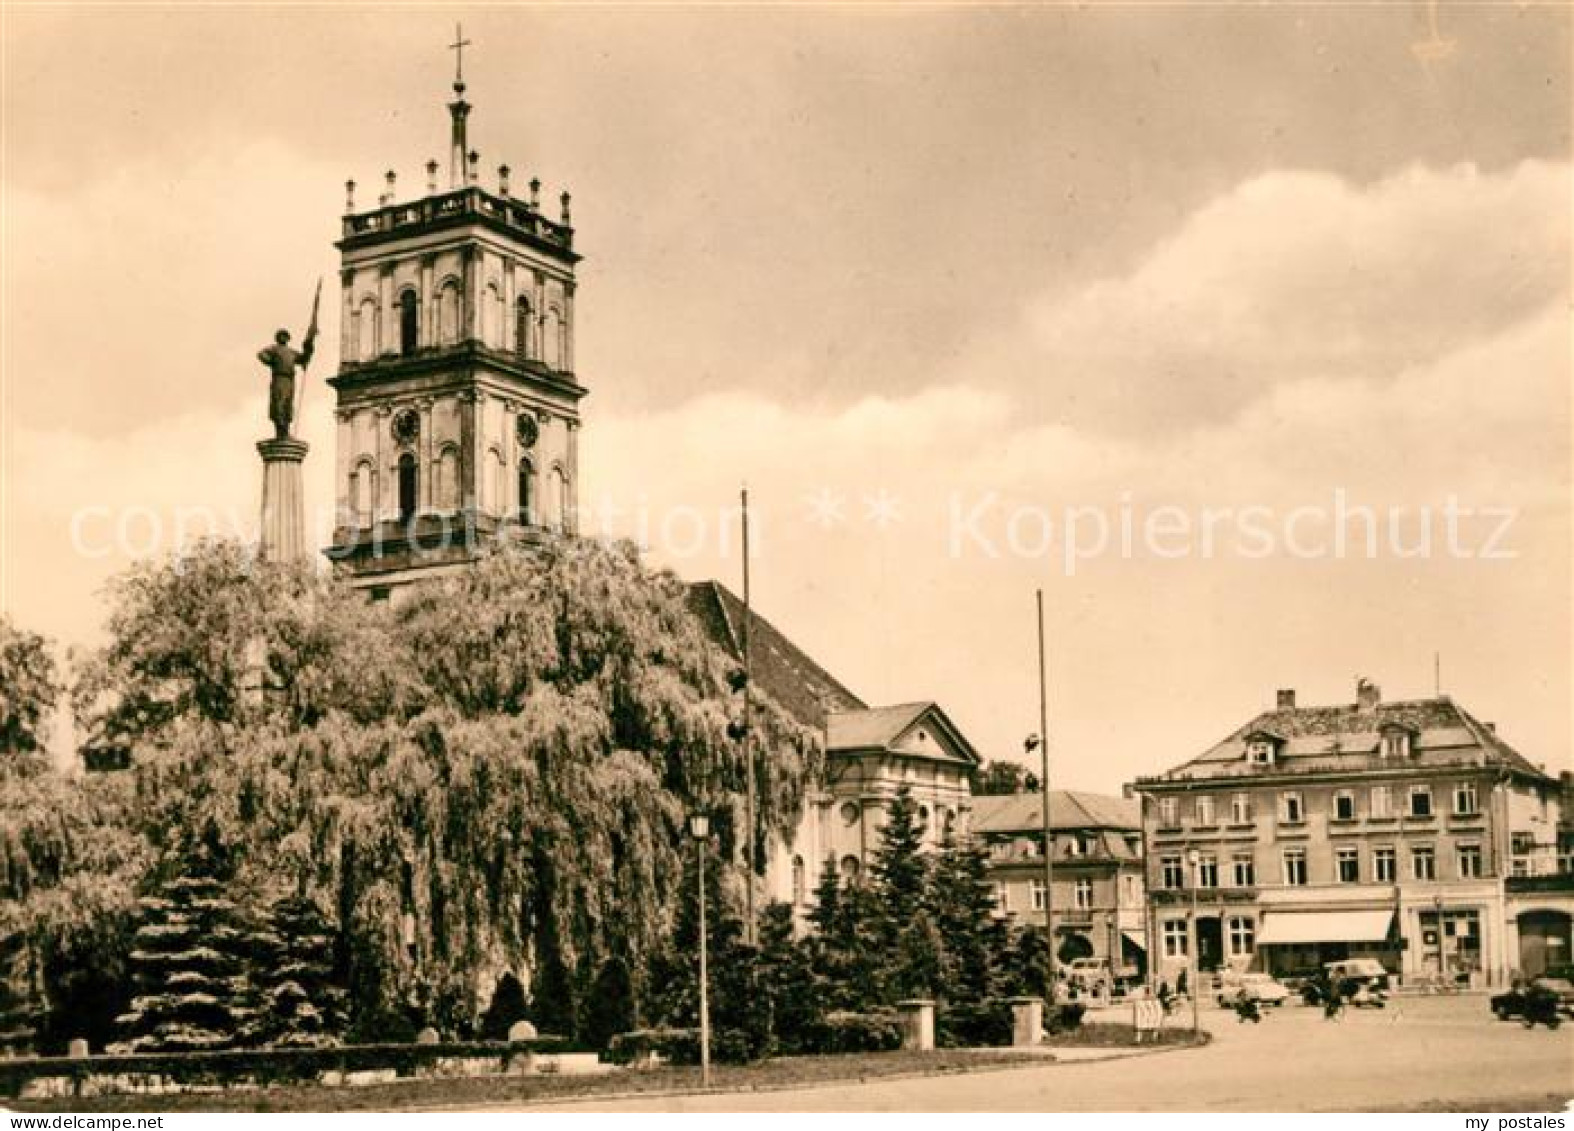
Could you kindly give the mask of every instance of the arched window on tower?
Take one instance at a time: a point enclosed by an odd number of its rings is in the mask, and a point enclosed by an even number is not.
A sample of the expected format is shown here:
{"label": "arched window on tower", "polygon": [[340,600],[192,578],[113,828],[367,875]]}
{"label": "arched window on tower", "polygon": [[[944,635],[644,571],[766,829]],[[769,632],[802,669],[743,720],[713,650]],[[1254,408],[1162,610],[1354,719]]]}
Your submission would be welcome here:
{"label": "arched window on tower", "polygon": [[458,344],[460,329],[460,295],[458,282],[450,277],[442,286],[438,293],[438,324],[440,345]]}
{"label": "arched window on tower", "polygon": [[407,356],[416,352],[419,344],[419,323],[418,300],[416,293],[413,289],[406,289],[401,293],[399,301],[400,329],[400,345],[401,353]]}
{"label": "arched window on tower", "polygon": [[481,340],[486,346],[502,348],[504,336],[503,321],[503,299],[500,291],[495,283],[488,283],[482,296],[481,317]]}
{"label": "arched window on tower", "polygon": [[561,368],[563,351],[561,338],[562,320],[560,311],[555,306],[548,309],[542,327],[541,360],[550,368],[555,370]]}
{"label": "arched window on tower", "polygon": [[357,465],[351,476],[351,486],[350,493],[356,526],[360,528],[368,528],[373,524],[375,513],[376,472],[374,463],[369,459],[363,459]]}
{"label": "arched window on tower", "polygon": [[416,514],[418,495],[418,467],[415,455],[409,451],[400,455],[397,466],[399,513],[401,521],[408,521]]}
{"label": "arched window on tower", "polygon": [[528,360],[531,356],[530,343],[533,312],[528,297],[521,296],[517,301],[515,315],[515,351],[520,360]]}
{"label": "arched window on tower", "polygon": [[516,514],[517,520],[523,525],[534,525],[534,471],[532,463],[528,458],[520,459],[518,470],[518,504]]}
{"label": "arched window on tower", "polygon": [[452,512],[459,510],[459,467],[458,450],[456,446],[449,444],[443,447],[439,454],[436,470],[437,478],[434,484],[434,504],[439,511]]}
{"label": "arched window on tower", "polygon": [[356,317],[356,326],[357,358],[362,361],[376,360],[377,352],[377,305],[375,299],[366,296],[360,303]]}
{"label": "arched window on tower", "polygon": [[561,466],[553,466],[551,474],[551,484],[552,526],[565,533],[571,529],[572,519],[572,510],[568,477]]}

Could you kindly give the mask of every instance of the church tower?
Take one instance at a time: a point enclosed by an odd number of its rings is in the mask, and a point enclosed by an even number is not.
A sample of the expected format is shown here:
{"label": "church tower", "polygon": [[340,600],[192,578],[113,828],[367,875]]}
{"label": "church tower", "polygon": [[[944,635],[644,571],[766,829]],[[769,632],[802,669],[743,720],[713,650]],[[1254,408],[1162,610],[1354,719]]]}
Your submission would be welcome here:
{"label": "church tower", "polygon": [[439,163],[428,161],[424,195],[401,200],[392,170],[374,208],[357,212],[354,181],[349,182],[341,240],[342,336],[339,372],[329,380],[337,395],[337,519],[333,544],[326,552],[355,583],[381,598],[402,583],[463,567],[488,541],[532,541],[576,531],[579,403],[586,392],[574,373],[575,254],[568,192],[559,197],[559,218],[549,219],[541,207],[539,180],[530,180],[524,196],[513,194],[508,165],[497,167],[494,187],[482,187],[479,154],[469,147],[461,35],[453,46],[457,55],[446,184],[439,185]]}

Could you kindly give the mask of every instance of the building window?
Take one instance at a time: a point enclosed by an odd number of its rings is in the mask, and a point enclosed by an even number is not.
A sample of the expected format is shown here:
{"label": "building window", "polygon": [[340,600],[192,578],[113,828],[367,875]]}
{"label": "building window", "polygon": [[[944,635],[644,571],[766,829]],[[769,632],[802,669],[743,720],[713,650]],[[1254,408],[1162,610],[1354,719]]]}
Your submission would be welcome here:
{"label": "building window", "polygon": [[857,803],[849,801],[842,804],[839,810],[841,818],[845,825],[850,826],[857,824],[861,816],[861,808]]}
{"label": "building window", "polygon": [[1283,865],[1284,883],[1288,886],[1303,886],[1307,884],[1307,862],[1305,849],[1300,847],[1283,849]]}
{"label": "building window", "polygon": [[1184,886],[1182,858],[1177,855],[1161,856],[1160,865],[1161,869],[1160,886],[1165,889],[1172,890],[1178,890]]}
{"label": "building window", "polygon": [[1454,814],[1461,816],[1473,816],[1480,813],[1477,785],[1473,782],[1463,782],[1456,785],[1454,789]]}
{"label": "building window", "polygon": [[1333,816],[1336,821],[1353,821],[1356,817],[1356,806],[1354,793],[1348,791],[1340,791],[1335,795]]}
{"label": "building window", "polygon": [[1304,812],[1302,796],[1299,792],[1285,792],[1280,795],[1280,822],[1294,824],[1304,822]]}
{"label": "building window", "polygon": [[1143,902],[1143,892],[1142,881],[1140,877],[1132,874],[1126,874],[1121,877],[1122,897],[1122,907],[1140,907]]}
{"label": "building window", "polygon": [[1195,823],[1200,826],[1211,826],[1215,824],[1215,812],[1214,799],[1210,796],[1200,796],[1194,802]]}
{"label": "building window", "polygon": [[1232,879],[1235,887],[1255,887],[1255,869],[1253,856],[1249,852],[1234,855],[1232,862]]}
{"label": "building window", "polygon": [[1169,796],[1158,800],[1158,809],[1159,823],[1161,827],[1175,827],[1179,825],[1177,799]]}
{"label": "building window", "polygon": [[1387,757],[1405,757],[1410,751],[1410,734],[1401,728],[1395,727],[1384,731],[1382,738],[1382,756]]}
{"label": "building window", "polygon": [[438,320],[439,340],[442,345],[455,345],[460,339],[460,287],[455,279],[447,279],[438,292]]}
{"label": "building window", "polygon": [[1003,913],[1011,911],[1009,885],[1003,882],[996,882],[994,886],[994,896],[997,909]]}
{"label": "building window", "polygon": [[1393,847],[1384,846],[1372,849],[1373,872],[1375,881],[1382,883],[1393,883],[1397,880],[1396,852]]}
{"label": "building window", "polygon": [[406,289],[401,293],[399,301],[400,329],[400,348],[403,355],[411,355],[417,351],[419,343],[419,316],[417,295],[413,289]]}
{"label": "building window", "polygon": [[560,466],[554,466],[551,472],[552,496],[552,503],[555,509],[553,524],[556,529],[566,532],[572,530],[572,505],[569,492],[569,482],[566,474]]}
{"label": "building window", "polygon": [[806,872],[805,863],[802,856],[794,856],[792,864],[792,899],[794,904],[803,904],[806,900]]}
{"label": "building window", "polygon": [[849,854],[843,857],[840,863],[840,870],[844,881],[853,882],[857,880],[861,871],[861,863],[857,856]]}
{"label": "building window", "polygon": [[1198,857],[1196,869],[1196,880],[1198,888],[1216,888],[1218,884],[1218,869],[1217,858],[1211,854],[1203,854]]}
{"label": "building window", "polygon": [[1164,956],[1168,958],[1187,958],[1189,951],[1189,937],[1187,924],[1185,920],[1173,919],[1162,922],[1162,935]]}
{"label": "building window", "polygon": [[1457,846],[1457,866],[1459,879],[1476,879],[1481,878],[1483,871],[1482,845],[1475,843],[1464,843]]}
{"label": "building window", "polygon": [[1254,923],[1251,918],[1243,916],[1232,916],[1227,921],[1227,933],[1232,955],[1239,957],[1249,957],[1254,952]]}
{"label": "building window", "polygon": [[1073,895],[1073,905],[1075,909],[1084,911],[1093,909],[1093,882],[1091,878],[1079,878],[1074,882]]}
{"label": "building window", "polygon": [[1248,742],[1248,757],[1251,764],[1259,766],[1270,766],[1273,762],[1274,747],[1272,741],[1264,738],[1259,738]]}
{"label": "building window", "polygon": [[1431,788],[1427,786],[1415,786],[1410,789],[1409,800],[1409,816],[1421,818],[1433,816]]}
{"label": "building window", "polygon": [[1392,799],[1390,787],[1386,786],[1375,786],[1371,789],[1370,798],[1370,815],[1374,818],[1386,818],[1392,816]]}
{"label": "building window", "polygon": [[528,297],[520,297],[516,304],[515,327],[515,352],[520,359],[528,359],[530,355],[530,335],[532,320],[532,311]]}
{"label": "building window", "polygon": [[562,315],[556,307],[550,307],[543,324],[541,358],[548,367],[555,370],[563,368]]}
{"label": "building window", "polygon": [[354,317],[356,355],[359,360],[366,361],[374,360],[377,355],[377,304],[375,299],[367,297],[360,304]]}
{"label": "building window", "polygon": [[1030,896],[1031,908],[1036,911],[1044,911],[1046,904],[1046,888],[1044,880],[1032,880],[1030,886]]}
{"label": "building window", "polygon": [[522,459],[518,465],[517,481],[518,501],[516,515],[519,522],[526,525],[534,524],[533,505],[534,507],[533,468],[530,459]]}
{"label": "building window", "polygon": [[1339,883],[1358,883],[1360,879],[1359,870],[1359,849],[1353,846],[1338,847],[1335,852],[1336,876]]}
{"label": "building window", "polygon": [[416,458],[412,453],[406,452],[399,457],[397,466],[398,478],[398,499],[400,521],[407,521],[415,515],[418,504],[418,471]]}
{"label": "building window", "polygon": [[1083,834],[1075,833],[1064,838],[1064,855],[1071,857],[1080,857],[1086,855],[1086,844]]}
{"label": "building window", "polygon": [[1237,824],[1249,823],[1252,819],[1252,812],[1250,796],[1242,793],[1233,795],[1231,802],[1231,822]]}
{"label": "building window", "polygon": [[1429,845],[1418,845],[1411,848],[1412,878],[1419,881],[1430,881],[1436,878],[1435,852],[1433,847]]}

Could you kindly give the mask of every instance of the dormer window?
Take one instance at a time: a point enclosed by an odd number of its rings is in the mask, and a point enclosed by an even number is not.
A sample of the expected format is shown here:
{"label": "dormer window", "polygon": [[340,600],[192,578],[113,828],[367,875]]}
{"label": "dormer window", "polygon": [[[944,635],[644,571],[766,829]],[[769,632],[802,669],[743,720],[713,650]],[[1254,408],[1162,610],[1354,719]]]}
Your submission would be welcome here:
{"label": "dormer window", "polygon": [[1382,728],[1380,750],[1383,758],[1407,758],[1412,752],[1412,732],[1405,727],[1392,725]]}
{"label": "dormer window", "polygon": [[1280,741],[1277,736],[1266,732],[1259,731],[1246,736],[1246,757],[1250,765],[1260,767],[1270,767],[1274,765]]}

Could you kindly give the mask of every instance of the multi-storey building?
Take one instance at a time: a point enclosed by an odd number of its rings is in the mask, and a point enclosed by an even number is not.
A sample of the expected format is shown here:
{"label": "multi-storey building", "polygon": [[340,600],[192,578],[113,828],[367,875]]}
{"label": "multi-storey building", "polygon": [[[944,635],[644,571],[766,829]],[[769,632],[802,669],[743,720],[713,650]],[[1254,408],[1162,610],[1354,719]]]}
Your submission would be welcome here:
{"label": "multi-storey building", "polygon": [[774,700],[804,726],[820,732],[826,749],[825,776],[809,786],[802,818],[791,836],[766,845],[760,898],[790,903],[801,918],[811,909],[817,877],[828,860],[846,880],[865,874],[894,796],[905,785],[916,803],[928,847],[938,847],[947,831],[964,823],[970,796],[970,777],[980,758],[971,743],[937,703],[926,701],[871,708],[763,617],[745,612],[742,601],[714,580],[690,587],[690,605],[713,640],[741,663],[746,623],[756,690]]}
{"label": "multi-storey building", "polygon": [[359,207],[350,181],[342,225],[340,366],[330,383],[337,394],[337,521],[329,557],[355,583],[381,598],[409,581],[462,568],[488,543],[537,540],[553,532],[574,533],[577,509],[580,400],[587,394],[574,369],[576,263],[568,193],[561,194],[556,216],[549,216],[536,179],[521,187],[502,164],[491,187],[483,186],[479,155],[470,148],[465,83],[455,76],[446,183],[440,185],[438,161],[428,162],[424,191],[402,194],[392,170],[373,207]]}
{"label": "multi-storey building", "polygon": [[1043,926],[1047,911],[1053,913],[1058,956],[1063,963],[1086,957],[1105,959],[1114,975],[1141,979],[1146,973],[1147,949],[1140,807],[1131,800],[1088,793],[1050,791],[1050,823],[1053,888],[1047,901],[1044,857],[1044,824],[1041,793],[973,797],[969,828],[986,846],[998,913]]}
{"label": "multi-storey building", "polygon": [[1501,980],[1521,967],[1520,915],[1533,913],[1540,937],[1566,947],[1569,917],[1556,906],[1518,907],[1509,900],[1507,877],[1547,875],[1557,871],[1558,783],[1500,739],[1495,730],[1448,697],[1384,703],[1376,685],[1362,679],[1354,704],[1300,708],[1292,691],[1279,691],[1276,709],[1260,713],[1207,752],[1163,774],[1139,780],[1157,968],[1172,980],[1193,958],[1201,969],[1253,967],[1288,975],[1345,957],[1373,956],[1406,979]]}

